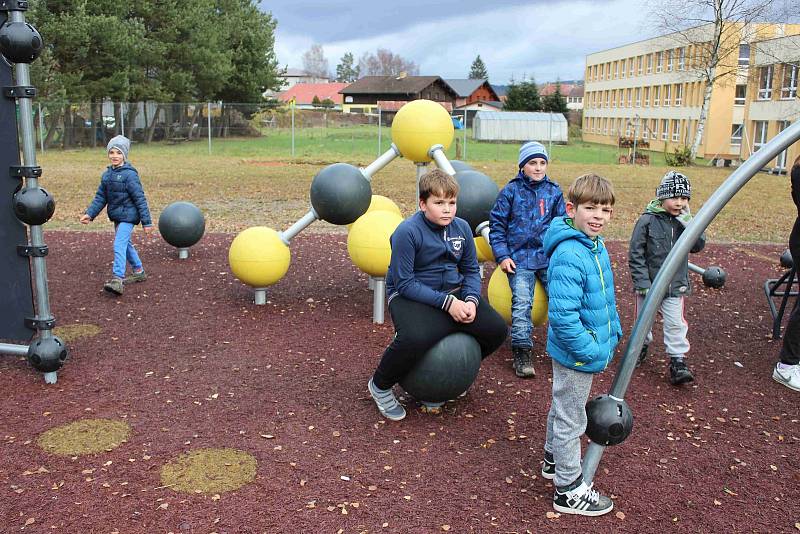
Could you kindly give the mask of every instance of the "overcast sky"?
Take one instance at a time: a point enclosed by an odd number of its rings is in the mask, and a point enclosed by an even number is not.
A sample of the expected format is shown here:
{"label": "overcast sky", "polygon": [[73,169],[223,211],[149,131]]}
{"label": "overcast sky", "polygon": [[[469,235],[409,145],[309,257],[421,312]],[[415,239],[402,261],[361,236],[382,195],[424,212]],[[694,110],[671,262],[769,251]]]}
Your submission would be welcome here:
{"label": "overcast sky", "polygon": [[365,52],[374,52],[381,46],[418,64],[422,75],[437,75],[447,78],[466,78],[472,61],[479,53],[485,63],[492,83],[505,84],[512,78],[534,77],[539,82],[582,78],[586,54],[651,37],[654,30],[646,24],[646,11],[643,0],[552,1],[532,0],[408,0],[396,3],[371,0],[270,1],[262,0],[261,9],[272,13],[277,20],[276,51],[280,65],[302,69],[302,55],[314,43],[321,44],[332,73],[345,52],[352,52],[357,60]]}

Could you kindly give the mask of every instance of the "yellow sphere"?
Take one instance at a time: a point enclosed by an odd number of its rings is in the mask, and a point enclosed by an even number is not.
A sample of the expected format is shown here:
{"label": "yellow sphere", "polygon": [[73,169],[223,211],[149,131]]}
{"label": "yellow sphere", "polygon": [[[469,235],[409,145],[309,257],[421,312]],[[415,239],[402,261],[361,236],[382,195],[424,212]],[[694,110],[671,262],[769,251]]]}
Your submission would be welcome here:
{"label": "yellow sphere", "polygon": [[245,284],[255,288],[262,288],[278,282],[286,273],[289,267],[291,256],[290,249],[281,239],[276,231],[270,228],[258,226],[246,229],[237,235],[231,244],[229,251],[229,264],[234,275]]}
{"label": "yellow sphere", "polygon": [[354,222],[348,235],[347,244],[348,252],[354,264],[362,271],[372,276],[379,277],[385,277],[391,258],[391,248],[389,238],[403,219],[400,215],[387,211],[378,210],[367,213]]}
{"label": "yellow sphere", "polygon": [[[402,212],[395,202],[387,197],[380,195],[372,195],[370,204],[367,210],[363,216],[372,211],[386,211],[394,213],[402,217]],[[354,223],[352,223],[347,225],[348,231]]]}
{"label": "yellow sphere", "polygon": [[476,246],[478,259],[479,262],[483,262],[490,261],[494,262],[495,260],[491,247],[482,236],[478,236],[474,238]]}
{"label": "yellow sphere", "polygon": [[405,158],[415,162],[431,162],[428,152],[433,145],[441,144],[446,152],[452,142],[454,135],[454,128],[450,115],[440,103],[424,99],[412,101],[402,106],[393,120],[391,131],[394,143]]}
{"label": "yellow sphere", "polygon": [[[508,281],[507,275],[498,266],[493,273],[488,284],[488,299],[490,304],[505,320],[509,324],[511,324],[511,290]],[[531,320],[533,325],[540,326],[546,323],[548,310],[548,299],[543,287],[537,278],[534,293],[534,298],[531,311]]]}

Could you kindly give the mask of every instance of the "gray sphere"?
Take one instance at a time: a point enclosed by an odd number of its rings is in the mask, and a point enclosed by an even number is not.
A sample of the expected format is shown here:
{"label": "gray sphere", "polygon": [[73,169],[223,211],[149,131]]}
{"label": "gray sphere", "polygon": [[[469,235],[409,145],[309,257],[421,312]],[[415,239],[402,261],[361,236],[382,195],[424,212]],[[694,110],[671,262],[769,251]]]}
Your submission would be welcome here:
{"label": "gray sphere", "polygon": [[460,186],[457,201],[457,216],[467,221],[474,232],[478,225],[489,220],[489,215],[499,191],[497,184],[490,178],[484,174],[474,170],[458,171],[454,177]]}
{"label": "gray sphere", "polygon": [[38,187],[25,187],[13,194],[13,206],[14,212],[18,219],[24,223],[30,225],[40,225],[50,220],[55,210],[55,202],[53,198],[45,189]]}
{"label": "gray sphere", "polygon": [[790,249],[786,249],[780,256],[780,262],[781,266],[787,269],[791,269],[793,266],[793,260]]}
{"label": "gray sphere", "polygon": [[432,402],[441,402],[454,399],[467,390],[477,377],[482,360],[480,347],[474,337],[465,333],[458,332],[445,337],[425,353],[423,357],[417,364],[400,382],[401,387],[418,400]]}
{"label": "gray sphere", "polygon": [[702,278],[704,285],[708,287],[718,289],[723,287],[726,281],[726,272],[718,266],[710,266],[703,272]]}
{"label": "gray sphere", "polygon": [[40,337],[33,340],[28,348],[27,357],[28,362],[36,369],[41,372],[54,372],[61,368],[68,355],[67,347],[59,337],[55,336],[44,339]]}
{"label": "gray sphere", "polygon": [[588,402],[586,406],[587,424],[585,434],[595,443],[605,446],[615,445],[623,442],[631,433],[633,426],[633,415],[625,400],[618,400],[608,395],[601,395]]}
{"label": "gray sphere", "polygon": [[13,63],[29,63],[35,60],[41,53],[43,49],[43,42],[41,36],[35,27],[27,23],[21,22],[6,22],[0,29],[0,53]]}
{"label": "gray sphere", "polygon": [[181,201],[168,205],[160,214],[158,224],[159,231],[165,241],[174,247],[181,248],[191,247],[199,241],[204,234],[205,226],[205,219],[200,209],[192,203]]}
{"label": "gray sphere", "polygon": [[358,168],[344,163],[337,163],[320,170],[312,181],[310,192],[310,198],[313,209],[321,219],[336,225],[344,225],[352,223],[367,211],[371,202],[372,192],[370,183]]}
{"label": "gray sphere", "polygon": [[464,171],[469,170],[475,170],[470,165],[462,161],[458,160],[450,160],[451,165],[456,172]]}

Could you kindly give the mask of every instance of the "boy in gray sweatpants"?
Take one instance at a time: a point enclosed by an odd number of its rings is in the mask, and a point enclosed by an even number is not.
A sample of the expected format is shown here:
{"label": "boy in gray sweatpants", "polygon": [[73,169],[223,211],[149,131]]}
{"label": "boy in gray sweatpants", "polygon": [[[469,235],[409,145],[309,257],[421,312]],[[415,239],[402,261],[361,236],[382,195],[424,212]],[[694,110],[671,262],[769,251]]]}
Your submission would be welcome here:
{"label": "boy in gray sweatpants", "polygon": [[[664,176],[656,191],[656,198],[650,202],[636,224],[629,244],[629,266],[636,294],[636,312],[637,316],[651,284],[672,248],[691,219],[689,204],[691,193],[691,184],[686,176],[675,171],[669,171]],[[664,345],[670,358],[669,371],[669,380],[674,385],[692,382],[695,378],[683,359],[691,347],[687,339],[688,325],[684,316],[684,299],[691,291],[688,273],[688,254],[674,275],[660,307],[663,324]],[[647,354],[648,346],[654,337],[649,331],[637,363],[642,364]],[[691,249],[692,254],[703,250],[706,235],[702,234]]]}
{"label": "boy in gray sweatpants", "polygon": [[548,276],[549,290],[547,351],[552,360],[553,378],[551,407],[548,416],[542,476],[555,482],[553,507],[558,512],[591,516],[598,516],[612,511],[613,504],[610,498],[601,494],[583,479],[581,464],[581,435],[585,432],[587,421],[585,406],[588,400],[594,375],[606,369],[622,336],[622,331],[616,305],[613,276],[609,256],[600,234],[611,217],[615,199],[612,186],[606,179],[593,174],[578,177],[567,192],[566,216],[554,218],[544,237],[544,249],[549,258]]}

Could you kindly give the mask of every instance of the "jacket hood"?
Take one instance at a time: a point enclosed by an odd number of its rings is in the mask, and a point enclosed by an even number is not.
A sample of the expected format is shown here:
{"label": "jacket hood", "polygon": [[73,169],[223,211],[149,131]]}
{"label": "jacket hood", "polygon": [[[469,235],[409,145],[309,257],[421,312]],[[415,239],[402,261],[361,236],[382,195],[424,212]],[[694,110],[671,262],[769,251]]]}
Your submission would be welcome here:
{"label": "jacket hood", "polygon": [[576,240],[592,252],[597,253],[604,246],[602,238],[598,236],[595,241],[590,238],[584,233],[574,227],[572,219],[568,217],[558,217],[553,219],[545,235],[543,244],[546,255],[550,257],[558,245],[562,242],[571,239]]}
{"label": "jacket hood", "polygon": [[547,182],[554,184],[547,174],[543,179],[537,182],[535,182],[529,178],[525,176],[521,168],[518,173],[510,182],[519,181],[527,187],[533,189],[535,189],[541,186]]}
{"label": "jacket hood", "polygon": [[114,168],[112,165],[108,165],[107,169],[109,170],[113,170],[118,172],[127,169],[132,169],[130,170],[136,171],[136,170],[129,162],[125,161],[121,166]]}
{"label": "jacket hood", "polygon": [[645,212],[646,213],[662,214],[667,212],[662,205],[662,201],[656,198],[651,200],[646,207]]}

